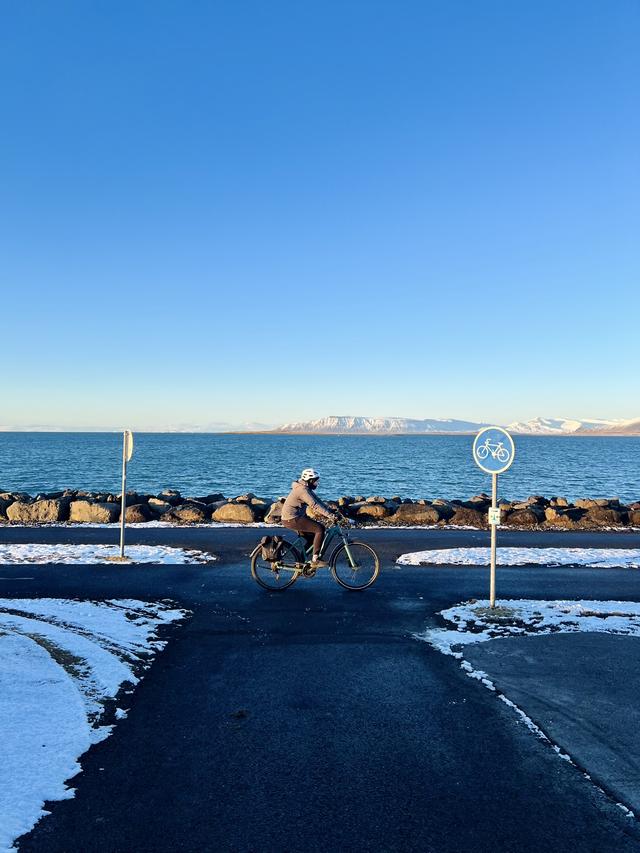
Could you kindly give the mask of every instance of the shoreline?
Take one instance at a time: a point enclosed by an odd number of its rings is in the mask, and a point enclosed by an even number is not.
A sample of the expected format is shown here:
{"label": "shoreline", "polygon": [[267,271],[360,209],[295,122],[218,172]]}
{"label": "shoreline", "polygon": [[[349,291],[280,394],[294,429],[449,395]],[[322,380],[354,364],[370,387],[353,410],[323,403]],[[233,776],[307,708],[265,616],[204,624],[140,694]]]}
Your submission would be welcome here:
{"label": "shoreline", "polygon": [[[125,524],[182,526],[253,525],[280,526],[284,497],[260,497],[251,491],[231,498],[219,493],[184,497],[177,489],[167,489],[157,494],[126,492]],[[491,500],[489,494],[481,493],[467,500],[438,498],[434,500],[394,496],[345,495],[325,502],[331,509],[341,513],[352,522],[363,527],[396,527],[489,529],[488,516]],[[539,530],[631,530],[640,527],[640,500],[623,504],[618,498],[581,498],[571,502],[565,498],[533,495],[522,501],[498,500],[502,527],[514,529]],[[114,526],[121,522],[121,495],[117,493],[68,489],[34,495],[22,492],[0,492],[0,526],[30,526],[60,524],[72,526],[91,524]]]}

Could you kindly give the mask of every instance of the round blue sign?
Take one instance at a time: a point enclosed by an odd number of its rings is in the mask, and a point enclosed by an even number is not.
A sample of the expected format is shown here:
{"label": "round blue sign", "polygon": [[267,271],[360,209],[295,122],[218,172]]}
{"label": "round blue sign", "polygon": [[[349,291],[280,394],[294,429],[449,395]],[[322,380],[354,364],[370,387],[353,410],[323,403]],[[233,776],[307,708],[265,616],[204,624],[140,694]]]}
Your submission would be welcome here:
{"label": "round blue sign", "polygon": [[504,429],[500,427],[488,427],[481,430],[477,435],[473,444],[473,457],[475,462],[483,471],[493,474],[500,474],[507,470],[512,464],[515,454],[515,446],[511,435]]}

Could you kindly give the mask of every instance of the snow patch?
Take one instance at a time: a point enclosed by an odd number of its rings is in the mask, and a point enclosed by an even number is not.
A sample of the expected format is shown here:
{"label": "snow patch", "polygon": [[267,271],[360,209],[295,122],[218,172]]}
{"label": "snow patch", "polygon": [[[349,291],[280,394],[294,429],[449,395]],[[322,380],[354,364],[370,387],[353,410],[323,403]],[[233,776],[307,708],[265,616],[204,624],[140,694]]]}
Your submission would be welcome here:
{"label": "snow patch", "polygon": [[[536,548],[502,547],[497,549],[497,564],[505,566],[535,565],[558,566],[585,566],[595,568],[640,568],[640,549],[561,548]],[[436,549],[402,554],[396,562],[402,565],[453,565],[488,566],[490,562],[490,547],[470,547],[468,548]]]}
{"label": "snow patch", "polygon": [[[156,636],[159,626],[183,619],[187,614],[168,603],[150,603],[133,600],[114,600],[99,602],[52,599],[0,599],[0,729],[3,741],[0,768],[0,851],[12,850],[15,839],[27,832],[45,815],[44,801],[70,799],[75,793],[65,782],[81,771],[78,759],[90,746],[108,736],[114,727],[104,723],[106,701],[114,698],[123,686],[136,684],[158,650],[166,644]],[[121,719],[127,713],[116,710],[115,719]]]}
{"label": "snow patch", "polygon": [[[27,543],[29,544],[0,544],[0,564],[43,563],[84,564],[94,564],[113,563],[117,565],[120,552],[119,546],[99,544],[68,544],[50,545]],[[127,562],[136,563],[171,564],[203,563],[212,561],[217,558],[201,551],[165,546],[132,545],[125,548]]]}

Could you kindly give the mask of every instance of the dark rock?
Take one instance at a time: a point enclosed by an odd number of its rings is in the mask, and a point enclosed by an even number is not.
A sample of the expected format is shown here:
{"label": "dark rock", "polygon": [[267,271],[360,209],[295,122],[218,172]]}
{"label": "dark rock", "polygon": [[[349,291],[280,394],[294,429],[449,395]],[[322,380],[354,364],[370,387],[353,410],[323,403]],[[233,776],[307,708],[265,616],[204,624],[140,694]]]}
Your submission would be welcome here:
{"label": "dark rock", "polygon": [[270,524],[281,524],[281,519],[282,509],[284,502],[282,499],[277,501],[273,502],[267,513],[265,517],[265,521]]}
{"label": "dark rock", "polygon": [[169,521],[174,523],[187,524],[203,523],[209,520],[210,516],[207,506],[199,502],[192,501],[188,502],[184,502],[174,507],[162,515],[162,521]]}
{"label": "dark rock", "polygon": [[457,508],[449,521],[450,524],[458,526],[469,526],[479,528],[484,528],[488,526],[488,522],[487,513],[481,510],[462,506]]}
{"label": "dark rock", "polygon": [[213,493],[208,495],[189,498],[192,500],[207,505],[215,503],[222,501],[226,501],[225,495],[218,493]]}
{"label": "dark rock", "polygon": [[169,504],[174,507],[178,506],[184,502],[184,500],[178,490],[167,489],[155,496],[159,499]]}
{"label": "dark rock", "polygon": [[537,526],[545,518],[543,509],[537,512],[531,507],[516,509],[505,515],[503,522],[507,526],[524,527],[528,528]]}
{"label": "dark rock", "polygon": [[349,505],[353,503],[355,499],[351,496],[344,496],[339,498],[337,502],[339,507],[344,507]]}
{"label": "dark rock", "polygon": [[148,500],[148,506],[154,511],[160,514],[162,514],[170,510],[172,505],[165,501],[151,496]]}
{"label": "dark rock", "polygon": [[627,514],[618,509],[597,505],[587,509],[582,520],[584,525],[593,526],[618,526],[624,524],[627,519]]}
{"label": "dark rock", "polygon": [[126,523],[144,523],[157,518],[157,514],[152,510],[148,503],[141,503],[125,507],[125,519]]}
{"label": "dark rock", "polygon": [[574,529],[580,526],[580,520],[584,514],[584,510],[574,507],[547,507],[545,510],[545,517],[547,525],[564,529]]}

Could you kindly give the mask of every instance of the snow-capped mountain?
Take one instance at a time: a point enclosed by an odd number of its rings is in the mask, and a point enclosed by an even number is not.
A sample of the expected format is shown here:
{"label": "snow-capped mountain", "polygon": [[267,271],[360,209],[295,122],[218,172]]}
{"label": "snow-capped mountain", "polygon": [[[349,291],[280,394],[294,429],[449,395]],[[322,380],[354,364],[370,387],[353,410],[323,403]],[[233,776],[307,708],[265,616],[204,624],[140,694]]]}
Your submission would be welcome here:
{"label": "snow-capped mountain", "polygon": [[[347,434],[391,434],[472,433],[489,424],[479,422],[453,419],[415,419],[395,417],[330,416],[315,420],[285,424],[277,428],[274,432],[297,433]],[[561,435],[603,432],[607,433],[640,434],[640,420],[591,419],[553,418],[538,417],[527,421],[516,421],[507,425],[506,429],[516,434]]]}
{"label": "snow-capped mountain", "polygon": [[602,431],[607,434],[626,435],[640,435],[640,418],[634,418],[630,420],[616,421],[614,426],[610,426]]}
{"label": "snow-capped mountain", "polygon": [[312,421],[285,424],[278,428],[277,432],[320,433],[395,433],[399,434],[414,433],[450,433],[473,432],[485,425],[476,422],[451,419],[413,419],[396,417],[330,416]]}
{"label": "snow-capped mountain", "polygon": [[506,426],[507,431],[516,433],[539,434],[568,434],[582,432],[594,432],[617,427],[623,421],[608,419],[586,419],[552,418],[539,417],[523,422],[513,422]]}

